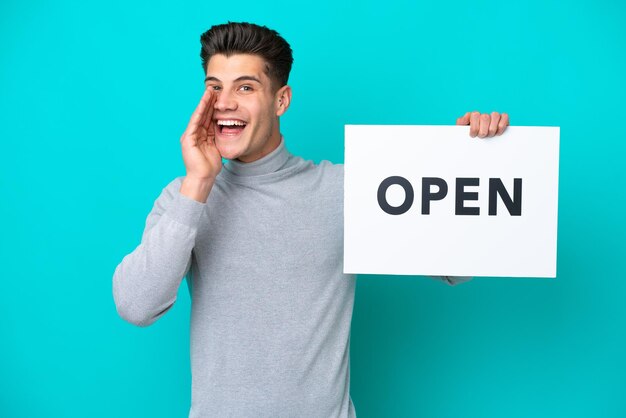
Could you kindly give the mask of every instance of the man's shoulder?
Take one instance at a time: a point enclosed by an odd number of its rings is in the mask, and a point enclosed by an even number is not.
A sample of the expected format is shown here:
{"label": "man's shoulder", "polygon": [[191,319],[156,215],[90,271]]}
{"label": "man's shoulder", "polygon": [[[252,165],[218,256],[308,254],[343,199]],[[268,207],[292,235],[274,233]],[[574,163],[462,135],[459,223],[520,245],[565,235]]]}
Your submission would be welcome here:
{"label": "man's shoulder", "polygon": [[325,183],[338,183],[343,184],[344,170],[344,165],[335,163],[328,160],[323,160],[319,162],[315,162],[311,160],[301,160],[303,169],[299,171],[297,175],[307,177],[312,180],[317,181],[321,181]]}
{"label": "man's shoulder", "polygon": [[318,170],[321,172],[331,175],[338,175],[343,176],[344,168],[343,163],[334,163],[328,160],[323,160],[318,163],[316,163],[309,161],[314,169]]}
{"label": "man's shoulder", "polygon": [[163,192],[165,192],[172,195],[176,192],[180,190],[182,183],[185,177],[186,176],[178,176],[176,177],[175,177],[163,188]]}

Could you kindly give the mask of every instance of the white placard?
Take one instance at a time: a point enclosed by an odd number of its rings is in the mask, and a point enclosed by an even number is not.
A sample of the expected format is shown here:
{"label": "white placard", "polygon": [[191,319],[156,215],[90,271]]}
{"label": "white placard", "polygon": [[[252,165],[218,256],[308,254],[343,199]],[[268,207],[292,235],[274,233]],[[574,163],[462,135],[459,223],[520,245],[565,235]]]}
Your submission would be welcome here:
{"label": "white placard", "polygon": [[484,139],[469,137],[469,126],[419,126],[345,125],[344,272],[369,274],[527,277],[556,277],[559,127],[508,127],[503,135]]}

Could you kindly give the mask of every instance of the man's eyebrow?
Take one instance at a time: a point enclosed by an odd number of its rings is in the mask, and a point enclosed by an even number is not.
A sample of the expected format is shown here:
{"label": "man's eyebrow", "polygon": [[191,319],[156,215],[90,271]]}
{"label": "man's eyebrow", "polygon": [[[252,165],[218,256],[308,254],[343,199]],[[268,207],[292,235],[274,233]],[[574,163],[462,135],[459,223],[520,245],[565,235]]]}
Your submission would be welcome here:
{"label": "man's eyebrow", "polygon": [[[238,77],[235,81],[236,82],[249,80],[247,81],[254,81],[260,84],[262,84],[262,83],[257,77],[246,75]],[[207,76],[204,81],[206,82],[209,81],[222,82],[217,77],[211,76]]]}

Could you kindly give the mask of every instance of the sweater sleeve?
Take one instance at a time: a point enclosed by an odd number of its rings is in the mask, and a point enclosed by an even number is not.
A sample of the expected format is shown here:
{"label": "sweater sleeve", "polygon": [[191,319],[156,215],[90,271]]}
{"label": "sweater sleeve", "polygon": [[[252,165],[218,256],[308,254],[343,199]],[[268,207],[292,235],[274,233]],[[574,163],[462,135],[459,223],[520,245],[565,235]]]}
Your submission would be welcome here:
{"label": "sweater sleeve", "polygon": [[152,324],[169,310],[176,300],[177,292],[183,278],[189,270],[199,222],[206,205],[183,195],[179,192],[183,177],[177,177],[160,194],[147,218],[140,245],[123,259],[116,268],[113,277],[113,296],[118,314],[127,321],[138,326],[144,327]]}
{"label": "sweater sleeve", "polygon": [[452,286],[469,281],[473,278],[469,276],[428,276],[434,279],[440,280]]}

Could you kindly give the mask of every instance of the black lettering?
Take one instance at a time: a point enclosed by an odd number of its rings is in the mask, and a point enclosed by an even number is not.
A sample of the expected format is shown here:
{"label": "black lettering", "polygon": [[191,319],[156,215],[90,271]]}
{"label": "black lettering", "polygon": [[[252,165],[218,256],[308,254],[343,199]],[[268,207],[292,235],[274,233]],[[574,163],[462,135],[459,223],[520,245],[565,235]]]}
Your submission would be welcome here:
{"label": "black lettering", "polygon": [[479,186],[479,178],[456,178],[456,190],[455,211],[455,215],[479,215],[480,209],[479,207],[464,207],[464,201],[469,200],[478,200],[478,192],[467,192],[463,190],[465,186]]}
{"label": "black lettering", "polygon": [[500,178],[489,178],[489,206],[488,213],[491,217],[497,215],[497,195],[500,195],[501,198],[511,216],[521,216],[522,194],[522,178],[514,178],[513,195],[513,200],[509,195]]}
{"label": "black lettering", "polygon": [[[422,180],[422,214],[426,215],[430,214],[430,202],[434,200],[441,200],[446,197],[448,190],[447,184],[444,179],[435,177],[423,177]],[[431,192],[431,188],[432,184],[438,186],[438,191],[434,193]]]}
{"label": "black lettering", "polygon": [[[379,205],[383,211],[391,215],[401,215],[408,211],[412,205],[414,200],[414,192],[411,184],[407,179],[399,176],[392,176],[383,180],[378,188],[377,197]],[[394,184],[400,185],[405,190],[405,200],[401,205],[396,207],[392,206],[387,202],[386,195],[387,189]]]}

